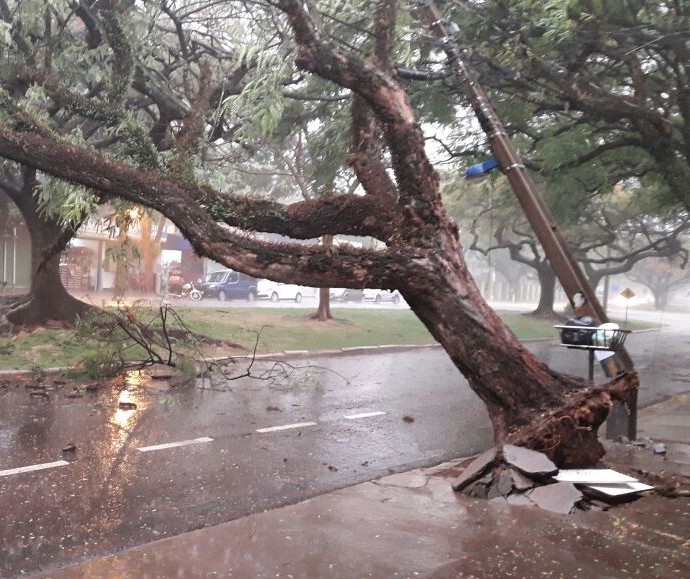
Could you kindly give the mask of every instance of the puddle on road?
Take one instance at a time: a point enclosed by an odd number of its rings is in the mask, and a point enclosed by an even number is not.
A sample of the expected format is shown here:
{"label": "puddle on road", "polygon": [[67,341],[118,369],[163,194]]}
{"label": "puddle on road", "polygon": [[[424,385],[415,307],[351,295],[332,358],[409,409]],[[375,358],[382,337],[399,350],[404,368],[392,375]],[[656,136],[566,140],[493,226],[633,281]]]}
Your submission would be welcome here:
{"label": "puddle on road", "polygon": [[0,400],[4,411],[0,420],[5,428],[18,427],[44,422],[42,416],[59,408],[61,412],[67,412],[65,420],[71,420],[70,416],[88,412],[92,414],[109,413],[109,421],[124,429],[131,426],[132,416],[149,408],[161,395],[165,395],[180,384],[180,379],[170,373],[161,378],[152,376],[149,369],[129,371],[113,378],[93,379],[67,379],[60,377],[49,377],[42,380],[30,379],[21,379],[10,381],[3,381],[0,390]]}

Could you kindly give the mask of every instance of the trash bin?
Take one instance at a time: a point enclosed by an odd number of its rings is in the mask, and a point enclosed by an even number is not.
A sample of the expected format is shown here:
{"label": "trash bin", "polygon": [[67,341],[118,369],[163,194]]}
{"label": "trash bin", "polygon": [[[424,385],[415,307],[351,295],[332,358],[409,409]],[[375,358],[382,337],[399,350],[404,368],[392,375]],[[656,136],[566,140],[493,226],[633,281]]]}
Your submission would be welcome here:
{"label": "trash bin", "polygon": [[561,341],[563,345],[582,346],[589,346],[593,345],[593,339],[597,328],[592,317],[588,316],[570,318],[564,326],[559,326],[561,333]]}

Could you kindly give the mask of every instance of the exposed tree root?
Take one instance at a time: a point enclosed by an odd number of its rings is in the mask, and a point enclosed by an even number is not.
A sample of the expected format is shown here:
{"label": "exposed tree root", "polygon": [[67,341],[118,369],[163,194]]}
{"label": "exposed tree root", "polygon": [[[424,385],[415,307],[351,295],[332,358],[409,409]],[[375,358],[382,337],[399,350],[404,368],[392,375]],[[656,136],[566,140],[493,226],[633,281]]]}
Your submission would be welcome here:
{"label": "exposed tree root", "polygon": [[506,439],[507,442],[544,453],[559,467],[584,467],[593,465],[604,456],[605,451],[598,439],[598,429],[606,419],[615,399],[623,403],[628,403],[628,395],[639,387],[639,377],[635,371],[620,376],[605,384],[589,387],[569,394],[569,398],[564,405],[554,410],[545,412],[540,415],[528,425],[510,432]]}
{"label": "exposed tree root", "polygon": [[3,312],[3,326],[6,331],[16,332],[20,330],[30,331],[40,327],[73,328],[78,318],[83,318],[99,310],[99,308],[81,301],[65,293],[65,297],[61,297],[58,303],[54,302],[49,304],[30,293],[19,299]]}

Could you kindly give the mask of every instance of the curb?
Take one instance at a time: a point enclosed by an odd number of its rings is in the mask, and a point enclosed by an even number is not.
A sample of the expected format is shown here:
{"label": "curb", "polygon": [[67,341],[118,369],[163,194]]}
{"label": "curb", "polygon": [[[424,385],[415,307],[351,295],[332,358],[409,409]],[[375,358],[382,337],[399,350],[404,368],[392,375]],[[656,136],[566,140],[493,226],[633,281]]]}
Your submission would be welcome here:
{"label": "curb", "polygon": [[60,367],[58,368],[52,368],[42,369],[39,371],[35,371],[23,369],[24,370],[0,370],[0,380],[12,379],[23,380],[28,380],[35,379],[37,375],[60,376],[71,370],[69,367]]}
{"label": "curb", "polygon": [[204,359],[205,362],[218,362],[234,360],[266,360],[270,361],[275,360],[300,359],[327,357],[343,357],[368,354],[382,354],[403,352],[408,351],[431,350],[442,349],[441,344],[413,345],[394,345],[367,346],[347,347],[338,349],[320,350],[288,350],[281,352],[267,354],[226,356]]}
{"label": "curb", "polygon": [[[204,362],[218,362],[236,360],[276,360],[299,359],[326,357],[341,357],[368,354],[381,354],[420,350],[430,350],[441,349],[441,344],[415,345],[394,345],[348,347],[328,350],[290,350],[267,354],[226,356],[203,359]],[[39,372],[23,369],[21,370],[0,370],[0,381],[9,379],[22,380],[34,380]],[[53,368],[40,369],[40,374],[53,377],[63,375],[73,369],[69,367],[57,367]]]}
{"label": "curb", "polygon": [[[407,345],[392,344],[373,346],[359,346],[325,350],[286,350],[281,352],[253,355],[233,355],[203,359],[204,362],[218,362],[234,360],[279,360],[317,358],[332,356],[339,357],[369,354],[375,354],[396,353],[410,351],[443,349],[441,345],[437,344]],[[29,380],[36,377],[37,372],[29,370],[0,370],[0,380],[14,379]],[[60,376],[70,371],[71,367],[43,368],[40,373],[50,376]],[[558,337],[543,337],[521,340],[522,343],[558,340]],[[639,333],[657,331],[664,329],[664,327],[636,330],[632,333]]]}

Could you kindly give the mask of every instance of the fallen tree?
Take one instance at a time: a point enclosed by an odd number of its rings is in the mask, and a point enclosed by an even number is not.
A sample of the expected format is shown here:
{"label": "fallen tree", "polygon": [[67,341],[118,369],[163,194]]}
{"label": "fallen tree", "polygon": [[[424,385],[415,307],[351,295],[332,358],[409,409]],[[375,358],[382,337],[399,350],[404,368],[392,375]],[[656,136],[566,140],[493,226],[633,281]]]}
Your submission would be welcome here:
{"label": "fallen tree", "polygon": [[[156,209],[174,222],[199,253],[250,275],[318,287],[397,288],[418,317],[441,344],[489,410],[497,445],[510,443],[545,452],[560,466],[590,465],[604,454],[596,434],[614,400],[625,401],[627,394],[637,388],[636,373],[625,374],[603,385],[591,386],[581,379],[554,372],[528,351],[506,327],[482,297],[462,257],[457,226],[445,213],[440,197],[438,176],[425,152],[424,136],[406,93],[388,59],[397,10],[393,0],[380,2],[374,15],[375,43],[370,57],[365,58],[332,44],[314,19],[310,2],[282,0],[276,3],[287,17],[294,33],[297,66],[352,91],[351,149],[349,162],[366,193],[323,197],[286,205],[251,197],[222,193],[161,171],[152,171],[102,156],[81,144],[71,144],[17,120],[0,124],[0,155],[77,184]],[[385,243],[385,249],[358,249],[347,246],[328,247],[266,241],[253,232],[277,233],[297,240],[337,234],[369,235]]]}

